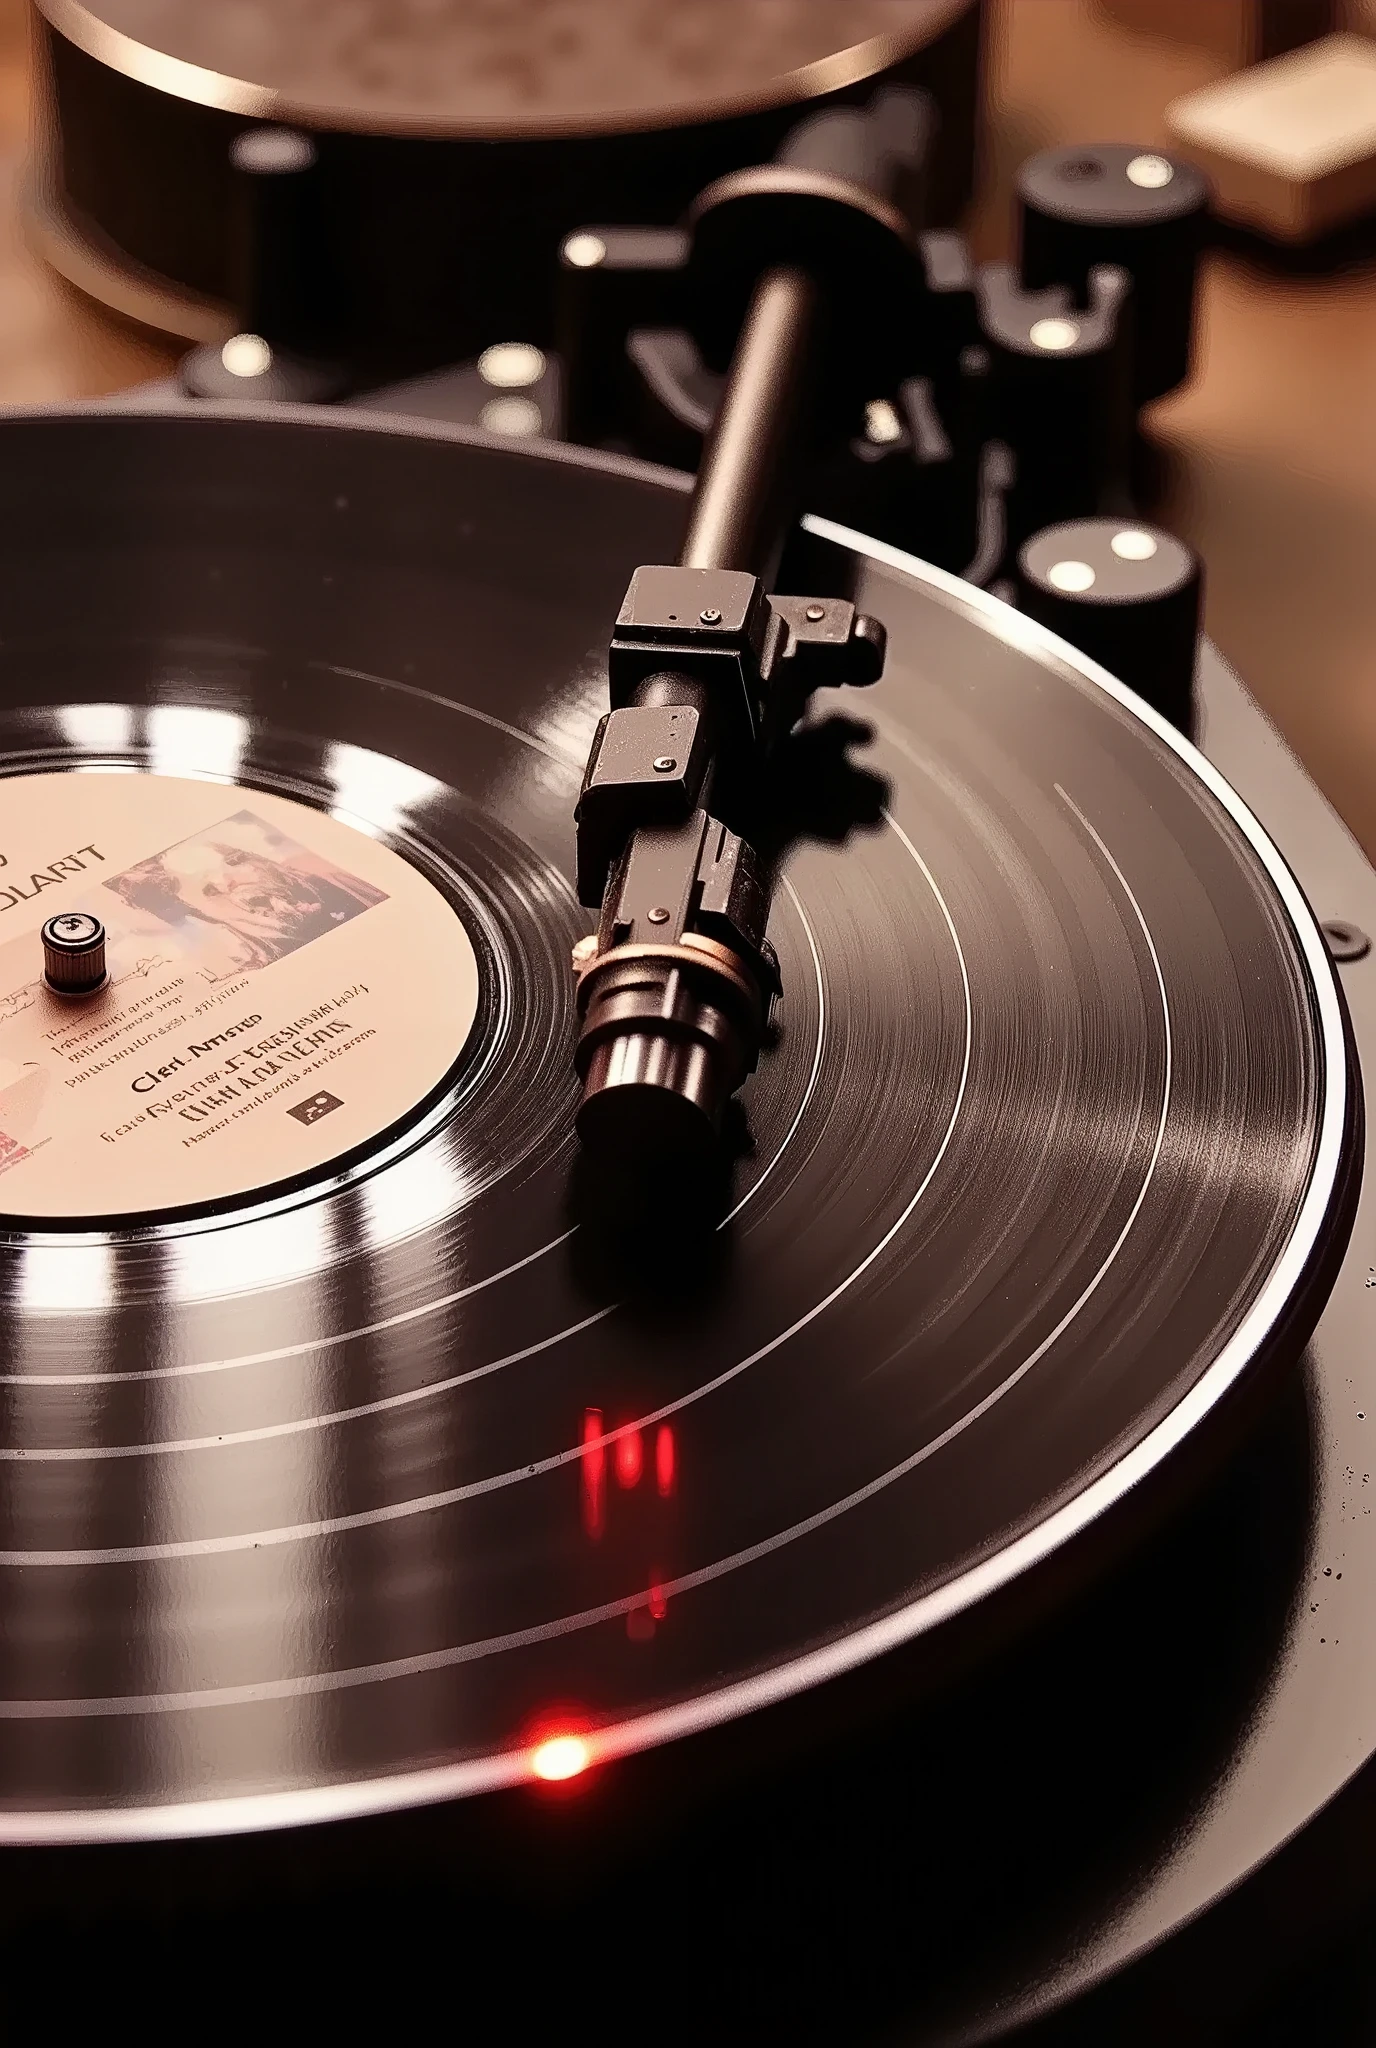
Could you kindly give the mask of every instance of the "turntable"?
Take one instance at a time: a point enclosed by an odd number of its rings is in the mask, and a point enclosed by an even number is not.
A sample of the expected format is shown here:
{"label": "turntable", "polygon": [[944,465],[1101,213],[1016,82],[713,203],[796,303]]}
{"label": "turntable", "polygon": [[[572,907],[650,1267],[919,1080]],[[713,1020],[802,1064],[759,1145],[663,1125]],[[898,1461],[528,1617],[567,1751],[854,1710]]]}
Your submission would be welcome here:
{"label": "turntable", "polygon": [[[1369,1216],[1359,1211],[1375,885],[1355,848],[1215,654],[1194,655],[1199,565],[1131,505],[1131,454],[1102,478],[1041,460],[1046,420],[1119,420],[1184,367],[1198,195],[1106,154],[1178,315],[1152,324],[1096,252],[1079,282],[950,269],[893,203],[902,154],[883,93],[698,198],[668,299],[697,355],[651,350],[599,386],[604,446],[408,417],[395,393],[326,409],[290,397],[327,357],[302,331],[257,336],[264,403],[226,400],[233,359],[213,345],[169,392],[5,421],[0,507],[0,1182],[4,1300],[0,1863],[12,1925],[40,1947],[55,1921],[198,1965],[291,1919],[300,1938],[405,1943],[418,1981],[495,1986],[537,1946],[527,2012],[555,2019],[594,1960],[634,2003],[674,1976],[667,2034],[991,2041],[1126,1970],[1113,2038],[1159,2038],[1171,1964],[1249,1910],[1178,1933],[1305,1826],[1370,1753],[1361,1605],[1368,1561]],[[672,419],[685,391],[711,392],[697,481],[624,452],[629,420]],[[957,502],[970,506],[980,577],[902,547]],[[979,430],[933,461],[920,422],[980,398]],[[842,502],[887,509],[889,538],[841,523]],[[1193,2040],[1243,2013],[1201,2001]],[[473,366],[442,382],[454,405],[486,381]]]}

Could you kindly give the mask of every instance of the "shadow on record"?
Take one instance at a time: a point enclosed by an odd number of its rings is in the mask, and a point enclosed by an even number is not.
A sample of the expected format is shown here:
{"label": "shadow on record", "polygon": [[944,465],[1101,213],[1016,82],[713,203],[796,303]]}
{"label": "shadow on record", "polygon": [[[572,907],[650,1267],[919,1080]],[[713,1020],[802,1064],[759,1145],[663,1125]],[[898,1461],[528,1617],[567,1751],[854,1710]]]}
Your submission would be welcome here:
{"label": "shadow on record", "polygon": [[777,745],[752,807],[747,829],[769,869],[777,870],[791,846],[806,839],[841,846],[856,832],[878,830],[892,793],[890,781],[853,757],[854,751],[874,742],[874,727],[848,715],[835,713],[818,717],[794,729]]}

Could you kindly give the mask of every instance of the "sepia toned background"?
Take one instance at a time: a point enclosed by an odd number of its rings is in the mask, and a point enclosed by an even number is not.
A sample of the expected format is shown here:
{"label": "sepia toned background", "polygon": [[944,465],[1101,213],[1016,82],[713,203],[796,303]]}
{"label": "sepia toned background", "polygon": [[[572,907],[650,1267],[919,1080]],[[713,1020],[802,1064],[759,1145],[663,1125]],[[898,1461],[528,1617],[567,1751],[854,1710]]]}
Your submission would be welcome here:
{"label": "sepia toned background", "polygon": [[[1204,268],[1198,374],[1190,386],[1154,407],[1149,428],[1165,459],[1162,517],[1202,552],[1208,569],[1207,626],[1366,847],[1376,858],[1376,236],[1340,264],[1305,267],[1241,244],[1211,251]],[[1245,0],[992,0],[988,49],[986,155],[971,231],[978,256],[1003,254],[1010,238],[1010,176],[1023,156],[1047,145],[1112,139],[1165,143],[1164,109],[1174,96],[1233,71],[1246,55],[1254,8]],[[24,246],[17,209],[29,120],[27,17],[23,0],[0,0],[0,403],[50,402],[105,393],[165,372],[175,358],[159,340],[119,324],[58,281]]]}

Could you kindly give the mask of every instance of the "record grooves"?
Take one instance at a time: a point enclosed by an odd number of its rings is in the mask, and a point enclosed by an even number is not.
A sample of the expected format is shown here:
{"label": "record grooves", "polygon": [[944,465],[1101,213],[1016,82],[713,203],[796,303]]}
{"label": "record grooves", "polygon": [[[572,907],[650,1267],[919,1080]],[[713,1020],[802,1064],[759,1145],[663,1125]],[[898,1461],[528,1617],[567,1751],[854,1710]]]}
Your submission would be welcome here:
{"label": "record grooves", "polygon": [[[892,640],[889,673],[858,730],[825,695],[800,737],[778,837],[785,881],[771,927],[788,991],[781,1036],[745,1092],[741,1150],[723,1207],[696,1239],[651,1213],[640,1279],[599,1254],[596,1216],[574,1167],[570,946],[586,927],[571,890],[571,802],[604,687],[596,649],[634,562],[670,558],[683,501],[670,479],[635,466],[518,455],[452,436],[293,417],[131,417],[16,422],[0,526],[0,744],[6,773],[138,765],[165,776],[274,792],[361,824],[383,864],[426,847],[473,946],[475,1031],[460,1078],[390,1142],[251,1208],[124,1229],[8,1229],[0,1261],[12,1341],[0,1380],[1,1836],[13,1843],[212,1832],[363,1812],[528,1780],[550,1739],[577,1739],[585,1762],[667,1740],[843,1671],[1014,1582],[1127,1495],[1241,1386],[1298,1353],[1350,1225],[1359,1098],[1336,984],[1314,919],[1268,839],[1212,768],[1112,684],[992,600],[864,544]],[[397,1033],[433,1020],[436,997],[421,958],[396,963]],[[282,953],[242,967],[267,1030]],[[322,961],[376,914],[371,907],[311,940]],[[838,575],[861,544],[816,533]]]}

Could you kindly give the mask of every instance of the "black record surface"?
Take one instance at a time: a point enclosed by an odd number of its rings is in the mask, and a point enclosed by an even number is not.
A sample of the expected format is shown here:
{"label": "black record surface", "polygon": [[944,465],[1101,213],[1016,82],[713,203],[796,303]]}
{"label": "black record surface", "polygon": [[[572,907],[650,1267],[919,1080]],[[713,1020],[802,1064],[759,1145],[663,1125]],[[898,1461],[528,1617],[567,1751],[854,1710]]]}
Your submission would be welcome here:
{"label": "black record surface", "polygon": [[[206,1832],[359,1812],[521,1781],[570,1733],[594,1762],[744,1712],[920,1634],[1035,1564],[1134,1487],[1248,1374],[1300,1348],[1347,1232],[1355,1103],[1339,1001],[1318,930],[1274,851],[1214,772],[1002,609],[940,578],[876,569],[866,599],[892,630],[887,680],[865,700],[820,699],[798,782],[830,836],[795,839],[772,923],[786,985],[782,1036],[742,1098],[748,1132],[716,1227],[688,1233],[669,1191],[618,1258],[576,1172],[569,946],[588,926],[572,894],[572,802],[605,687],[601,650],[631,567],[674,556],[683,498],[655,473],[315,419],[91,415],[9,422],[0,495],[0,764],[5,772],[107,761],[232,779],[346,809],[439,876],[472,934],[485,981],[478,1031],[441,1104],[372,1159],[257,1208],[126,1232],[7,1232],[0,1254],[5,1344],[0,1389],[0,1836],[13,1841]],[[828,721],[858,706],[874,729],[843,774]]]}

